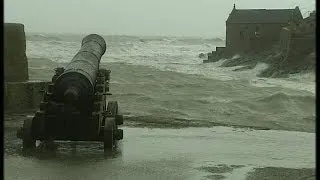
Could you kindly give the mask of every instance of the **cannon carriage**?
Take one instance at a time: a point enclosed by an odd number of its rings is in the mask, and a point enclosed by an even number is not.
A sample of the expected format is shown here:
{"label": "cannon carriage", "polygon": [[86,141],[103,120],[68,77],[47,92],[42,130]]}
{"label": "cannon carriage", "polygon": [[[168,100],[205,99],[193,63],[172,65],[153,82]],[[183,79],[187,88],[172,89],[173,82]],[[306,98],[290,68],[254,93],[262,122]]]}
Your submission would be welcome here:
{"label": "cannon carriage", "polygon": [[33,117],[25,120],[22,128],[18,130],[17,134],[18,138],[22,139],[24,150],[28,149],[32,149],[36,147],[36,139],[44,143],[56,141],[96,141],[103,142],[105,151],[112,150],[115,146],[117,141],[123,139],[123,130],[118,128],[123,122],[123,116],[118,114],[118,105],[117,101],[107,101],[107,96],[112,94],[109,92],[110,70],[99,68],[101,58],[106,50],[106,44],[104,40],[101,36],[95,34],[91,34],[83,38],[81,48],[71,61],[65,68],[61,67],[55,69],[55,74],[53,75],[52,80],[45,91],[44,96],[39,109]]}

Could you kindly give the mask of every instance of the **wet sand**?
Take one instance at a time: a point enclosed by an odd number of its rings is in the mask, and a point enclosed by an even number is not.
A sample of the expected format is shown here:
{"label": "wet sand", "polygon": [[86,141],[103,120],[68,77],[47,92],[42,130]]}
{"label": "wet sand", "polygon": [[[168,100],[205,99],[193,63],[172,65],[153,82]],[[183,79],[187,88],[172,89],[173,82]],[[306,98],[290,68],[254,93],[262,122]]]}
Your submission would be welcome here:
{"label": "wet sand", "polygon": [[124,139],[118,144],[118,148],[113,154],[103,155],[103,147],[101,143],[79,142],[76,149],[72,149],[72,144],[67,142],[58,142],[59,147],[55,153],[40,153],[30,156],[23,156],[20,151],[21,141],[15,137],[15,132],[21,121],[5,121],[5,142],[4,171],[6,180],[13,179],[117,179],[201,179],[234,179],[238,180],[245,179],[251,180],[260,179],[315,179],[315,133],[269,130],[255,130],[226,127],[169,129],[157,128],[142,128],[124,127]]}

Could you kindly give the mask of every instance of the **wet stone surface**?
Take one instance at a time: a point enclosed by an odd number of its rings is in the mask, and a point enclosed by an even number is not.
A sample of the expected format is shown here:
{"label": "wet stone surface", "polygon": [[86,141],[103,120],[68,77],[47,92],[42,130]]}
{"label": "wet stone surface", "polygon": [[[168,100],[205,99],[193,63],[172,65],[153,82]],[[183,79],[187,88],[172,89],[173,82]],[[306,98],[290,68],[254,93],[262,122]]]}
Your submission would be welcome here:
{"label": "wet stone surface", "polygon": [[246,179],[250,180],[263,179],[301,179],[306,178],[315,179],[315,147],[314,143],[315,137],[314,133],[296,132],[290,131],[236,129],[227,127],[171,129],[124,127],[124,139],[119,142],[115,152],[104,155],[102,143],[78,142],[75,149],[73,142],[57,142],[58,147],[56,151],[39,151],[26,155],[21,153],[21,140],[16,138],[16,131],[22,123],[23,115],[6,118],[5,125],[5,144],[4,169],[5,179],[21,179],[25,180],[32,179],[137,179],[201,179],[213,179],[217,180],[224,179]]}

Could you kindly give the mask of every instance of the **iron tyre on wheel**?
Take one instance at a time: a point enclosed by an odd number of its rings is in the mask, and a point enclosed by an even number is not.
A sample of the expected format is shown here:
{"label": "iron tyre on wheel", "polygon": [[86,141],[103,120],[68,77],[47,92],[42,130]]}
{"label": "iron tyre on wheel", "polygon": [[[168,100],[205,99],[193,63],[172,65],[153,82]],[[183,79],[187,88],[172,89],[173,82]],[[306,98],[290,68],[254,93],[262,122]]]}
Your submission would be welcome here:
{"label": "iron tyre on wheel", "polygon": [[104,149],[105,153],[107,151],[112,151],[115,145],[115,140],[114,136],[115,126],[114,118],[108,117],[105,119],[104,132]]}

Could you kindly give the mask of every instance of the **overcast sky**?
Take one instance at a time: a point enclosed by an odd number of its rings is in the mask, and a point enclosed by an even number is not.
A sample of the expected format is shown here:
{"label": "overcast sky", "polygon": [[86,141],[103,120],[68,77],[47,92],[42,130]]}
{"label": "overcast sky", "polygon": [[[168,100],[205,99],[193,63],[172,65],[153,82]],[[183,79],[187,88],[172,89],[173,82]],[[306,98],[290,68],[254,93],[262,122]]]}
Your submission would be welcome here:
{"label": "overcast sky", "polygon": [[25,32],[84,33],[95,33],[125,35],[166,35],[220,37],[225,37],[225,22],[235,2],[237,8],[292,8],[299,6],[304,16],[308,15],[307,12],[315,9],[315,0],[4,0],[4,18],[5,22],[17,22],[25,24]]}

